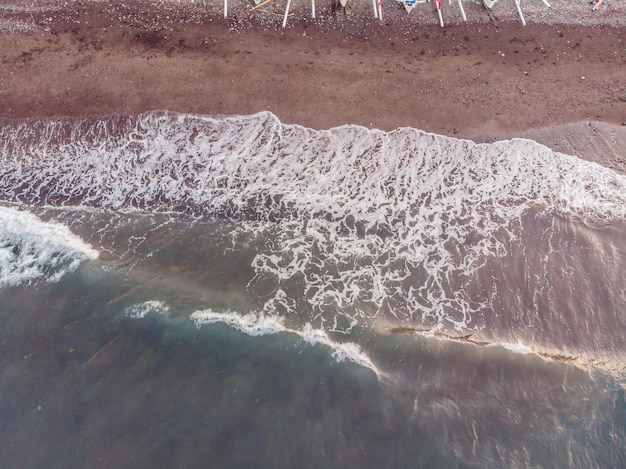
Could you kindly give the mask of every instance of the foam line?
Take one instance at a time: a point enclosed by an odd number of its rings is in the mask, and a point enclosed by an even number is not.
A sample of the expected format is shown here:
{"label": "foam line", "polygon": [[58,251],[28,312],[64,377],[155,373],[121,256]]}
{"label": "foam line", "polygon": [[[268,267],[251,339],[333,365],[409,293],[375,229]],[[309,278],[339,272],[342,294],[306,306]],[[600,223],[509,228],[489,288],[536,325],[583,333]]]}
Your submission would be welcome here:
{"label": "foam line", "polygon": [[582,369],[597,368],[613,374],[618,377],[626,377],[626,368],[622,360],[608,357],[598,358],[583,354],[574,355],[553,350],[546,349],[533,345],[528,345],[521,342],[491,341],[483,340],[474,336],[474,334],[458,335],[427,329],[407,326],[385,328],[387,332],[394,334],[415,334],[432,339],[462,343],[472,346],[490,348],[500,348],[517,355],[533,355],[547,362],[560,362],[570,364]]}
{"label": "foam line", "polygon": [[322,345],[330,349],[333,357],[337,362],[349,361],[372,370],[379,376],[380,372],[360,346],[354,343],[339,343],[329,338],[326,331],[314,328],[308,323],[300,330],[292,329],[285,326],[281,318],[252,313],[244,315],[231,312],[217,312],[210,309],[193,312],[191,318],[198,327],[219,322],[226,324],[230,327],[250,336],[261,336],[282,333],[288,333],[296,335],[311,345]]}

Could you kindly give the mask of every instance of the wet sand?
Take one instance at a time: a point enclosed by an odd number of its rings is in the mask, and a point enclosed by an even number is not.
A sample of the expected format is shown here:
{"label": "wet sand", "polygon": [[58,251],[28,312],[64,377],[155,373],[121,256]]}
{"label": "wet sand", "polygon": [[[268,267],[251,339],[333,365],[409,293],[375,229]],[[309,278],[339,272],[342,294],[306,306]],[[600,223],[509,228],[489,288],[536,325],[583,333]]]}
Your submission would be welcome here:
{"label": "wet sand", "polygon": [[490,15],[478,3],[465,3],[468,23],[462,22],[457,5],[444,5],[445,28],[439,26],[434,4],[420,5],[409,15],[395,2],[385,2],[384,22],[374,19],[368,2],[356,4],[344,14],[332,15],[327,3],[318,3],[316,20],[311,19],[309,2],[293,5],[286,29],[281,28],[284,4],[277,2],[251,13],[247,2],[231,2],[229,17],[224,19],[220,2],[172,3],[130,2],[33,1],[29,8],[11,0],[0,11],[0,117],[13,118],[44,116],[76,116],[140,112],[159,109],[202,114],[248,114],[269,109],[283,121],[320,129],[351,123],[388,130],[406,126],[482,142],[518,136],[534,138],[557,150],[603,161],[607,143],[614,167],[624,169],[619,157],[626,145],[626,31],[619,5],[610,4],[594,15],[586,3],[553,2],[550,10],[538,1],[525,6],[527,26],[522,26],[512,3],[502,0]]}

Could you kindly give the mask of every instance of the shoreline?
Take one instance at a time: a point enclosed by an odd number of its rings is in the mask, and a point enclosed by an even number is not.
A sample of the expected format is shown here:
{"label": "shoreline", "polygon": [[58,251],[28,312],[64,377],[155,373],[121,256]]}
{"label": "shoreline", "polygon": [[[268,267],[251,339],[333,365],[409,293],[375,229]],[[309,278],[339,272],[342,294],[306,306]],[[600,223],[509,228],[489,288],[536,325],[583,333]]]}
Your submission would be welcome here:
{"label": "shoreline", "polygon": [[[515,10],[494,9],[494,14],[509,21],[490,18],[472,2],[465,6],[468,23],[450,23],[441,29],[435,17],[426,17],[421,5],[409,15],[389,5],[384,23],[374,19],[365,1],[346,14],[331,15],[324,3],[318,7],[318,19],[311,21],[308,3],[294,5],[287,29],[279,27],[283,19],[270,14],[249,15],[247,2],[235,3],[227,20],[222,19],[221,2],[178,3],[77,1],[64,8],[59,0],[39,0],[33,10],[4,7],[4,16],[14,22],[30,22],[33,31],[0,32],[0,117],[12,118],[130,114],[159,110],[208,115],[251,114],[261,111],[272,111],[282,121],[319,129],[355,124],[387,130],[405,127],[482,142],[515,137],[533,138],[559,151],[597,148],[617,140],[620,151],[626,146],[626,26],[606,24],[603,16],[584,12],[591,25],[531,23],[535,16],[526,14],[527,26],[521,26]],[[581,5],[569,5],[570,10],[547,9],[538,0],[523,9],[576,21]],[[459,11],[456,5],[441,5],[448,10],[444,19]],[[602,13],[612,19],[618,8],[613,5]]]}

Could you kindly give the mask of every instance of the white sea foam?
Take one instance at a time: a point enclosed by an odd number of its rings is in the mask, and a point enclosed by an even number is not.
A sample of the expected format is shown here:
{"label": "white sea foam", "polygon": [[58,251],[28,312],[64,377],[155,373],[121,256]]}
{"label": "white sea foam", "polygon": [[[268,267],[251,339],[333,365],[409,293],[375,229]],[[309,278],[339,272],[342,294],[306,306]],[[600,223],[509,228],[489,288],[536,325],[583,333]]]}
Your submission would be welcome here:
{"label": "white sea foam", "polygon": [[190,316],[197,326],[219,322],[224,323],[250,336],[260,336],[279,333],[288,331],[280,318],[254,314],[241,315],[230,312],[216,312],[210,309],[195,312]]}
{"label": "white sea foam", "polygon": [[127,307],[124,311],[124,314],[129,317],[136,319],[141,319],[145,318],[148,314],[152,313],[160,315],[167,316],[169,312],[169,306],[168,306],[161,302],[156,300],[151,300],[145,302]]}
{"label": "white sea foam", "polygon": [[[312,214],[323,212],[337,218],[355,214],[367,227],[391,219],[390,211],[401,212],[429,208],[426,215],[437,216],[439,206],[460,210],[459,205],[517,205],[530,202],[564,213],[624,219],[626,178],[600,166],[554,152],[530,140],[520,139],[481,145],[406,128],[387,133],[350,125],[326,131],[316,131],[293,125],[284,126],[270,113],[224,118],[203,117],[168,113],[147,113],[134,118],[93,121],[32,121],[0,128],[1,171],[0,187],[5,198],[56,205],[82,204],[105,208],[139,208],[147,206],[164,211],[190,209],[200,213],[228,212],[234,214],[253,212],[262,219],[280,214],[277,210],[292,208]],[[253,207],[249,202],[276,202]]]}
{"label": "white sea foam", "polygon": [[528,346],[520,342],[513,343],[507,342],[496,342],[488,345],[490,346],[494,346],[503,348],[513,353],[518,354],[524,355],[529,354],[539,354]]}
{"label": "white sea foam", "polygon": [[32,283],[40,280],[53,281],[58,281],[64,274],[77,268],[80,262],[86,259],[94,259],[98,258],[98,252],[71,232],[66,226],[52,222],[44,222],[33,214],[11,208],[0,206],[0,287],[15,286],[25,283]]}
{"label": "white sea foam", "polygon": [[285,124],[269,113],[229,117],[205,117],[167,113],[148,113],[138,116],[76,121],[62,120],[30,121],[0,128],[0,197],[15,202],[53,206],[80,205],[104,210],[181,212],[196,217],[226,217],[238,221],[245,230],[263,235],[268,241],[252,262],[257,275],[248,285],[253,290],[258,281],[273,281],[277,287],[262,309],[267,318],[299,313],[301,324],[310,323],[314,330],[350,332],[356,325],[367,328],[380,319],[393,318],[395,322],[424,324],[433,329],[476,330],[483,304],[477,304],[465,290],[469,279],[490,258],[504,256],[519,233],[522,216],[531,209],[595,224],[626,220],[626,177],[598,165],[555,152],[530,140],[520,139],[481,145],[406,128],[387,133],[350,125],[322,132]]}
{"label": "white sea foam", "polygon": [[370,369],[380,376],[380,373],[376,366],[358,344],[348,342],[344,343],[337,342],[330,339],[326,331],[313,328],[309,323],[305,324],[302,330],[287,328],[280,317],[254,313],[243,315],[231,312],[217,312],[211,309],[206,309],[192,313],[191,317],[198,327],[209,324],[220,322],[251,336],[259,336],[282,333],[288,333],[296,335],[311,345],[321,345],[329,348],[336,362],[349,361]]}

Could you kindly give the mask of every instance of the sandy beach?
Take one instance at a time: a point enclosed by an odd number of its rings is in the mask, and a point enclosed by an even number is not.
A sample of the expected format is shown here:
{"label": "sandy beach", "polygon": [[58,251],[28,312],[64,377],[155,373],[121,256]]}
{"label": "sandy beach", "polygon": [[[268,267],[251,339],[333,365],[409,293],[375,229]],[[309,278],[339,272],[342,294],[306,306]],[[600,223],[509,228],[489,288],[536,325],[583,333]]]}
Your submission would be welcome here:
{"label": "sandy beach", "polygon": [[[480,3],[464,3],[468,21],[463,23],[457,4],[442,5],[445,27],[439,27],[435,4],[420,4],[408,15],[397,1],[384,3],[384,22],[374,18],[369,1],[351,4],[345,13],[331,14],[329,2],[316,4],[316,20],[311,17],[310,2],[293,3],[286,28],[282,28],[284,4],[276,1],[252,12],[249,2],[231,2],[227,19],[223,19],[223,2],[173,2],[29,1],[28,5],[12,0],[0,9],[0,116],[8,118],[99,115],[113,113],[134,113],[158,109],[201,114],[248,114],[269,109],[283,121],[321,129],[349,123],[388,130],[405,126],[482,142],[518,136],[531,137],[556,149],[599,159],[598,152],[620,155],[626,147],[626,33],[622,7],[610,1],[594,14],[587,2],[555,1],[549,9],[539,0],[523,4],[527,26],[522,25],[512,0],[502,0],[489,14]],[[610,164],[623,170],[619,157]]]}
{"label": "sandy beach", "polygon": [[435,3],[420,4],[408,15],[397,1],[383,0],[384,21],[374,18],[371,0],[352,0],[345,14],[318,0],[315,20],[308,0],[294,0],[284,29],[285,0],[273,0],[251,12],[253,0],[230,0],[226,19],[222,0],[0,0],[0,468],[352,467],[377,468],[625,468],[626,460],[626,9],[623,0],[608,0],[594,14],[587,0],[521,0],[527,26],[522,25],[513,0],[500,0],[491,13],[478,2],[464,1],[466,23],[455,0],[443,2],[441,28]]}

